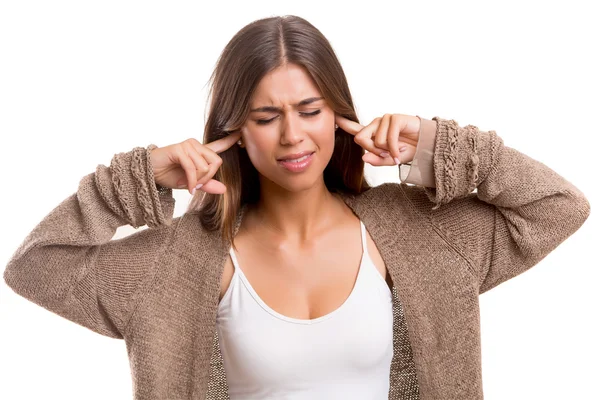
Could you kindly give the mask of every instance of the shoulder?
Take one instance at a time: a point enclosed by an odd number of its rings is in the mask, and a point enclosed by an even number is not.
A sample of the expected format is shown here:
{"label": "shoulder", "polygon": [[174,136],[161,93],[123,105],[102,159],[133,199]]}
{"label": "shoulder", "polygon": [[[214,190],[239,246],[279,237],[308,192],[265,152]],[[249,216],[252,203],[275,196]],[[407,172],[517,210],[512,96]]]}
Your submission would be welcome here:
{"label": "shoulder", "polygon": [[476,192],[472,193],[436,207],[436,205],[430,198],[435,197],[435,189],[416,185],[409,185],[402,183],[384,183],[368,190],[358,195],[351,196],[347,203],[361,216],[374,216],[380,221],[387,219],[396,220],[400,218],[406,219],[407,215],[418,224],[426,223],[433,226],[438,233],[448,238],[453,236],[450,232],[458,226],[467,229],[473,225],[473,221],[490,223],[494,220],[496,211],[494,206],[479,199]]}
{"label": "shoulder", "polygon": [[168,232],[171,237],[167,250],[170,252],[186,255],[194,254],[208,256],[222,245],[222,238],[221,231],[217,230],[210,230],[202,224],[201,214],[196,213],[185,213],[173,221],[173,223]]}
{"label": "shoulder", "polygon": [[[368,207],[394,209],[407,209],[429,216],[443,215],[449,212],[453,213],[459,210],[464,211],[462,214],[467,214],[471,211],[477,213],[493,213],[494,206],[479,199],[476,191],[455,199],[451,202],[437,206],[432,200],[435,196],[435,189],[416,185],[410,185],[403,183],[390,183],[388,182],[371,188],[358,195],[350,196],[352,202],[358,206],[363,207]],[[460,214],[455,214],[456,218],[460,218]]]}
{"label": "shoulder", "polygon": [[110,241],[108,246],[113,247],[143,247],[145,252],[149,252],[159,251],[167,247],[168,250],[177,250],[186,240],[200,244],[205,240],[213,239],[215,232],[211,232],[203,226],[199,215],[194,213],[184,213],[183,215],[173,218],[167,223],[156,226],[139,229],[127,236]]}
{"label": "shoulder", "polygon": [[157,254],[168,248],[173,241],[175,233],[180,226],[182,217],[172,218],[169,224],[163,224],[151,227],[146,226],[126,236],[116,239],[110,241],[99,248],[101,253],[116,255],[120,255],[119,261],[124,260],[127,264],[138,258],[145,258],[147,262],[150,259],[155,259]]}
{"label": "shoulder", "polygon": [[432,205],[425,191],[424,187],[399,183],[387,182],[371,188],[357,195],[348,195],[348,201],[351,206],[363,210],[369,209],[383,213],[414,210],[415,205]]}

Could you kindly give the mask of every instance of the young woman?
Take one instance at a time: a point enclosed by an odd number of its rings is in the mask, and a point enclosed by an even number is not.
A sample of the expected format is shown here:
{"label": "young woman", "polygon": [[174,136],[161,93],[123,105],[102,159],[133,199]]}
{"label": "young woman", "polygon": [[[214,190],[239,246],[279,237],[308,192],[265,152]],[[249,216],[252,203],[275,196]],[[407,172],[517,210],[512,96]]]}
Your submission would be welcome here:
{"label": "young woman", "polygon": [[[305,19],[289,16],[258,20],[241,29],[224,49],[212,78],[211,101],[203,144],[194,139],[159,148],[153,144],[115,155],[109,167],[102,165],[81,180],[77,192],[63,201],[28,236],[8,264],[3,278],[15,292],[60,315],[101,334],[126,340],[136,399],[292,399],[482,399],[478,295],[531,268],[579,228],[590,214],[590,204],[579,190],[547,166],[505,145],[494,131],[484,132],[471,125],[461,127],[453,120],[387,113],[364,126],[359,123],[344,73],[327,39]],[[362,174],[365,161],[373,166],[398,165],[402,182],[369,187]],[[173,188],[187,188],[194,196],[188,212],[173,219]],[[118,226],[150,227],[120,240],[111,240]]]}

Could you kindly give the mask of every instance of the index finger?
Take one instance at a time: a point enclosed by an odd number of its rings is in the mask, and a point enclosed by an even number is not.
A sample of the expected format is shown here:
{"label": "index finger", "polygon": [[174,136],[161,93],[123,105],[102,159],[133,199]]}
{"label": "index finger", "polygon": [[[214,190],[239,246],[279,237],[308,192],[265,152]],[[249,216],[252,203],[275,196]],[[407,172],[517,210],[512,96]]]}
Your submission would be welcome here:
{"label": "index finger", "polygon": [[341,116],[337,115],[335,117],[335,122],[346,132],[352,135],[356,135],[358,133],[365,127],[358,123]]}
{"label": "index finger", "polygon": [[220,139],[208,143],[204,145],[216,153],[220,153],[228,149],[236,143],[240,139],[241,135],[241,130],[238,130]]}

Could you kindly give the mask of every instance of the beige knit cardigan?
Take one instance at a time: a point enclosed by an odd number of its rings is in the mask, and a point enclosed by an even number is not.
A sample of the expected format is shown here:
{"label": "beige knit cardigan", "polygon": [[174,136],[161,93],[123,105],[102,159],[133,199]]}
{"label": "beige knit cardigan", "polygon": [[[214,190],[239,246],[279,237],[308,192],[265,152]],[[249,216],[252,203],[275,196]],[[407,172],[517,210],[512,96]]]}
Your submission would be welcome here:
{"label": "beige knit cardigan", "polygon": [[[424,118],[413,166],[401,165],[402,183],[385,183],[357,195],[344,195],[345,202],[366,225],[393,280],[394,316],[394,350],[390,373],[389,399],[421,400],[483,399],[478,296],[537,264],[584,223],[590,213],[590,205],[583,193],[549,167],[504,144],[495,131],[484,132],[471,125],[460,127],[456,121],[434,117],[431,121]],[[47,309],[100,334],[125,340],[131,369],[135,399],[228,399],[226,379],[216,333],[216,318],[221,278],[230,244],[222,244],[219,233],[203,229],[196,214],[188,213],[173,219],[174,201],[171,190],[157,192],[149,159],[150,146],[115,155],[109,167],[101,165],[80,181],[77,192],[65,199],[38,224],[14,253],[4,272],[5,283],[18,294]],[[122,239],[111,240],[118,226],[148,227]],[[245,208],[241,209],[236,223],[237,233]]]}

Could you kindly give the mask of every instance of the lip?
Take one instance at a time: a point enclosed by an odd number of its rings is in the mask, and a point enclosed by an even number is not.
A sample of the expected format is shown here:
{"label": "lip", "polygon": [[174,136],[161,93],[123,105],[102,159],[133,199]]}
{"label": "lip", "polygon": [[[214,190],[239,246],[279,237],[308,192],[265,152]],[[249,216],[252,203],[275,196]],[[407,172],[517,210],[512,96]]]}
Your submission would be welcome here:
{"label": "lip", "polygon": [[302,151],[302,152],[290,154],[288,154],[284,156],[277,159],[279,161],[284,161],[288,160],[297,159],[306,155],[313,153],[313,151]]}
{"label": "lip", "polygon": [[278,163],[280,166],[293,173],[299,173],[304,171],[308,169],[312,162],[313,158],[314,152],[305,152],[299,153],[307,158],[299,162],[292,162],[284,160],[279,160]]}

